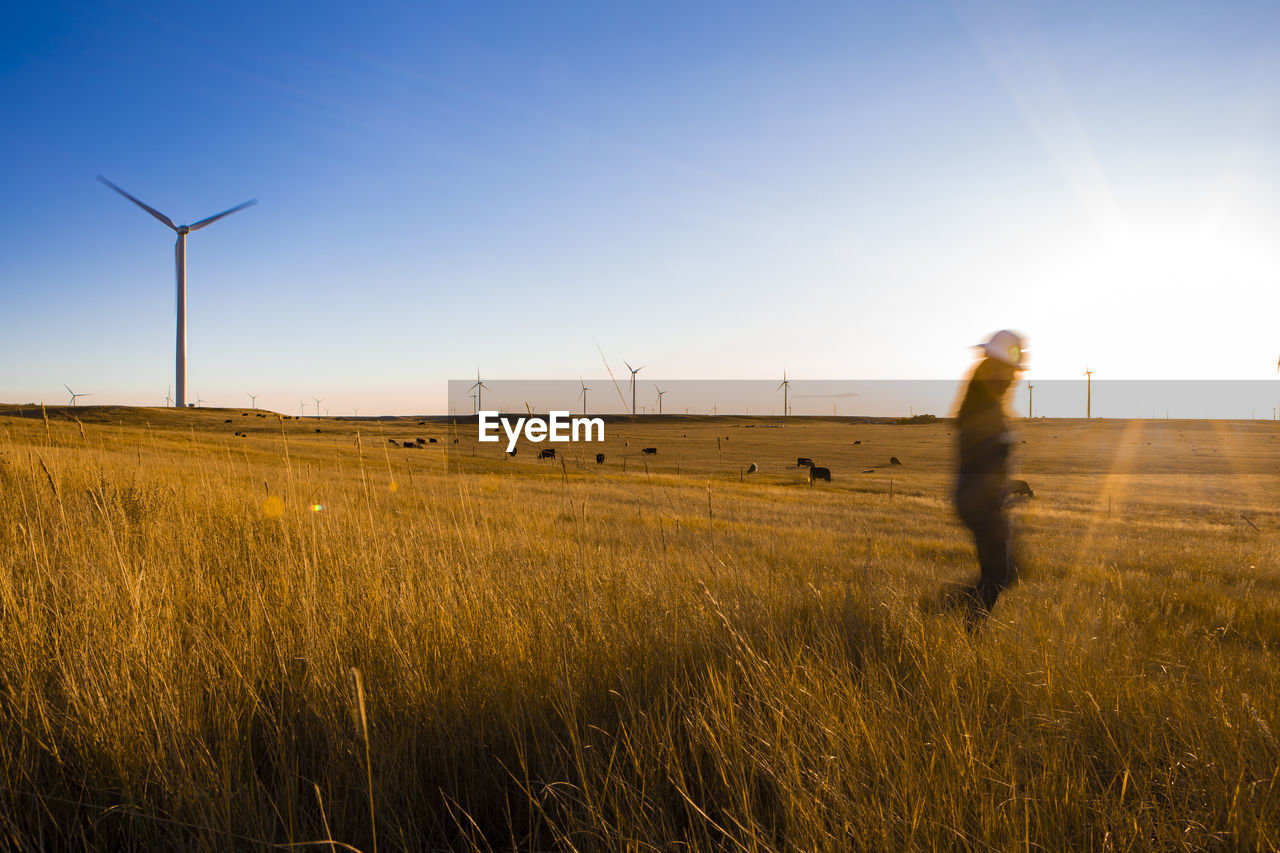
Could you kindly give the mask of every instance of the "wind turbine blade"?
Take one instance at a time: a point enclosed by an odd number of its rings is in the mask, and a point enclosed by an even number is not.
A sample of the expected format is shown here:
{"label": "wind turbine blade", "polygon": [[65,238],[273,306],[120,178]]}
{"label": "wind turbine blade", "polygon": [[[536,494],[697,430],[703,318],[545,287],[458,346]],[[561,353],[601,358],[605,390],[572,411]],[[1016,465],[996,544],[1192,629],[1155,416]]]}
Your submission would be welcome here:
{"label": "wind turbine blade", "polygon": [[74,395],[76,393],[73,391],[64,383],[64,387],[69,393]]}
{"label": "wind turbine blade", "polygon": [[630,372],[634,373],[636,371],[635,370],[631,368],[630,363],[625,360],[624,359],[624,363]]}
{"label": "wind turbine blade", "polygon": [[97,179],[105,185],[127,198],[175,231],[179,229],[172,220],[166,216],[125,191],[101,175],[97,175]]}
{"label": "wind turbine blade", "polygon": [[240,210],[256,205],[257,202],[256,197],[223,212],[199,221],[189,226],[189,231],[194,231],[204,227],[220,219]]}

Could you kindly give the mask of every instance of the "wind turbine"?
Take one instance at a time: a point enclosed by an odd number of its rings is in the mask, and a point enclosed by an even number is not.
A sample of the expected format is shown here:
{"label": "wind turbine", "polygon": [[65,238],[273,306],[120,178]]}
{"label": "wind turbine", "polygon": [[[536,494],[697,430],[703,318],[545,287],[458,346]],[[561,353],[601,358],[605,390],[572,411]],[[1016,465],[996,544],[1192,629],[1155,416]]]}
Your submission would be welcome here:
{"label": "wind turbine", "polygon": [[1029,419],[1033,417],[1033,410],[1032,406],[1033,400],[1033,393],[1034,386],[1029,382],[1027,386],[1028,394],[1028,417]]}
{"label": "wind turbine", "polygon": [[320,403],[324,401],[324,398],[313,398],[317,408],[317,412],[316,417],[318,420],[320,417]]}
{"label": "wind turbine", "polygon": [[476,414],[478,414],[482,407],[482,391],[489,387],[482,382],[477,366],[477,381],[467,391],[475,390],[477,392],[474,396],[476,401],[475,406]]}
{"label": "wind turbine", "polygon": [[587,392],[591,389],[580,379],[581,390],[580,395],[583,402],[583,412],[585,416],[587,413]]}
{"label": "wind turbine", "polygon": [[193,404],[198,407],[205,402],[197,393],[196,395],[196,399]]}
{"label": "wind turbine", "polygon": [[64,386],[70,395],[70,405],[75,406],[77,398],[92,395],[89,393],[78,393],[71,390],[64,382]]}
{"label": "wind turbine", "polygon": [[623,360],[631,374],[632,408],[632,415],[636,415],[635,382],[636,375],[644,366],[637,368],[632,368],[629,363]]}
{"label": "wind turbine", "polygon": [[169,386],[166,393],[165,402],[165,406],[168,407],[172,406],[172,398],[171,394],[172,390],[172,386]]}
{"label": "wind turbine", "polygon": [[789,410],[788,395],[790,384],[788,378],[787,380],[785,369],[782,381],[776,390],[784,390],[784,416],[789,415]]}
{"label": "wind turbine", "polygon": [[299,417],[302,417],[304,414],[304,406],[305,406],[304,402],[300,400],[299,402],[300,412]]}
{"label": "wind turbine", "polygon": [[661,415],[662,413],[662,399],[664,395],[668,392],[661,389],[655,384],[655,389],[657,392],[658,414]]}
{"label": "wind turbine", "polygon": [[256,409],[256,395],[251,393],[246,392],[251,399],[251,408]]}
{"label": "wind turbine", "polygon": [[1091,378],[1093,371],[1087,368],[1084,374],[1087,379],[1087,401],[1086,418],[1091,420]]}
{"label": "wind turbine", "polygon": [[142,202],[99,174],[98,180],[134,203],[171,229],[177,234],[175,249],[176,279],[176,345],[175,366],[176,402],[179,407],[185,407],[186,317],[186,267],[185,260],[187,235],[233,213],[256,204],[255,198],[217,214],[188,225],[177,225],[170,218]]}

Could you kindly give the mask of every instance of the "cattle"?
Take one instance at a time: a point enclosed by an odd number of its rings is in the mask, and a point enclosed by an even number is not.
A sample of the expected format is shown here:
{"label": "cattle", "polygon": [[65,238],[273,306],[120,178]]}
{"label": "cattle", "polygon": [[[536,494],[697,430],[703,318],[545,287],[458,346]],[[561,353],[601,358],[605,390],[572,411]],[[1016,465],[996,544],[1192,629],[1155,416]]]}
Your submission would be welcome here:
{"label": "cattle", "polygon": [[1030,498],[1034,497],[1034,493],[1028,483],[1024,480],[1010,480],[1006,490],[1006,499],[1019,498]]}
{"label": "cattle", "polygon": [[416,444],[421,445],[427,444],[426,439],[419,437],[417,438],[416,439]]}
{"label": "cattle", "polygon": [[807,457],[798,457],[796,463],[797,467],[813,467],[814,463],[812,459]]}
{"label": "cattle", "polygon": [[757,463],[752,462],[748,467],[746,473],[751,474],[757,473],[758,469]]}
{"label": "cattle", "polygon": [[231,419],[227,419],[223,422],[227,424],[233,423]]}
{"label": "cattle", "polygon": [[434,444],[438,443],[436,438],[432,437],[428,439],[428,443],[433,444]]}
{"label": "cattle", "polygon": [[889,460],[889,465],[902,465],[901,461],[895,456],[891,456]]}
{"label": "cattle", "polygon": [[397,440],[393,439],[388,439],[388,443],[393,446],[399,446],[399,442]]}
{"label": "cattle", "polygon": [[646,448],[642,448],[642,454],[649,455],[656,455],[658,451],[656,447],[648,447]]}
{"label": "cattle", "polygon": [[320,428],[316,428],[315,431],[315,433],[320,433],[322,432]]}
{"label": "cattle", "polygon": [[808,475],[811,483],[817,480],[831,481],[831,473],[829,468],[818,466],[809,467]]}
{"label": "cattle", "polygon": [[596,464],[603,464],[605,460],[605,453],[597,453],[595,457]]}
{"label": "cattle", "polygon": [[401,445],[403,449],[407,449],[411,450],[414,449],[418,449],[417,445],[406,441]]}
{"label": "cattle", "polygon": [[242,413],[241,416],[243,417],[247,417],[248,415],[248,413]]}
{"label": "cattle", "polygon": [[539,450],[537,458],[540,460],[543,459],[554,459],[556,456],[556,452],[554,448],[547,448]]}
{"label": "cattle", "polygon": [[861,440],[855,440],[854,442],[853,440],[853,445],[861,445]]}
{"label": "cattle", "polygon": [[237,431],[233,434],[238,437],[242,434],[238,431]]}

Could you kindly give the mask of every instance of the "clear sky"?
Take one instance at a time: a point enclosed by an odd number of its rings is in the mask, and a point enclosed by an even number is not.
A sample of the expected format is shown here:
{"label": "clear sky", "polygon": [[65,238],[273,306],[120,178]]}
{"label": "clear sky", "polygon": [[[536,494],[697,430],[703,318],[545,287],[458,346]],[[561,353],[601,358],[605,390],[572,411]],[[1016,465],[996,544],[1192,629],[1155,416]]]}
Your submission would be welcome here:
{"label": "clear sky", "polygon": [[0,401],[66,403],[65,383],[97,403],[160,404],[173,380],[173,234],[93,179],[99,172],[179,222],[193,222],[255,196],[260,204],[192,235],[188,247],[188,392],[214,404],[266,406],[288,412],[317,396],[333,414],[443,412],[448,378],[569,378],[604,374],[598,343],[620,380],[626,358],[652,379],[727,378],[959,378],[973,355],[967,347],[1003,326],[1028,333],[1034,378],[1077,378],[1088,365],[1098,378],[1274,377],[1280,339],[1280,7],[1273,3],[694,3],[681,2],[483,3],[86,3],[10,0],[0,6],[0,187]]}

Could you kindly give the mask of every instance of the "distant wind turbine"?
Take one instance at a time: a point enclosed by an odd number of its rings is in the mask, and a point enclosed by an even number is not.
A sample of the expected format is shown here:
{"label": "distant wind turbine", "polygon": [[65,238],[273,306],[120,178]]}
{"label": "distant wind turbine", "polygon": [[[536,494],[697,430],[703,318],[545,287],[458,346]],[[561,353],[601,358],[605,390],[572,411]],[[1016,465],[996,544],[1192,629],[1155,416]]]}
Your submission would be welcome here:
{"label": "distant wind turbine", "polygon": [[790,384],[786,376],[785,368],[782,381],[776,390],[784,390],[784,416],[789,415],[789,404],[788,400]]}
{"label": "distant wind turbine", "polygon": [[198,407],[205,402],[197,393],[196,395],[196,399],[193,404]]}
{"label": "distant wind turbine", "polygon": [[206,218],[189,225],[177,225],[170,218],[131,195],[99,174],[98,180],[134,203],[171,229],[177,234],[175,250],[176,276],[176,344],[175,367],[176,400],[179,407],[185,407],[186,317],[186,273],[185,256],[187,235],[233,213],[256,204],[255,198],[220,213]]}
{"label": "distant wind turbine", "polygon": [[631,374],[632,408],[632,415],[636,415],[636,399],[635,395],[636,391],[636,374],[645,367],[632,368],[630,364],[624,360],[624,362]]}
{"label": "distant wind turbine", "polygon": [[257,409],[256,402],[256,395],[251,393],[246,392],[251,399],[251,406],[253,409]]}
{"label": "distant wind turbine", "polygon": [[661,389],[655,384],[655,389],[657,392],[658,414],[661,415],[663,406],[662,401],[663,396],[668,392]]}
{"label": "distant wind turbine", "polygon": [[583,414],[587,415],[587,392],[591,390],[580,378],[580,382],[581,388],[580,397],[583,403]]}
{"label": "distant wind turbine", "polygon": [[300,412],[299,417],[302,417],[304,414],[304,410],[305,406],[304,401],[299,401]]}
{"label": "distant wind turbine", "polygon": [[75,406],[77,398],[92,395],[89,393],[78,393],[71,390],[64,382],[64,386],[70,395],[70,405]]}
{"label": "distant wind turbine", "polygon": [[477,368],[477,380],[467,391],[476,390],[475,399],[475,406],[476,414],[478,414],[482,407],[482,391],[488,388],[481,379],[478,367]]}
{"label": "distant wind turbine", "polygon": [[171,397],[172,390],[172,386],[169,386],[166,393],[165,402],[165,406],[168,407],[172,406],[172,395]]}
{"label": "distant wind turbine", "polygon": [[325,398],[313,398],[316,405],[317,412],[316,417],[318,420],[320,417],[320,403],[324,401]]}
{"label": "distant wind turbine", "polygon": [[1087,379],[1087,401],[1086,418],[1091,420],[1091,378],[1093,371],[1087,368],[1084,374]]}

